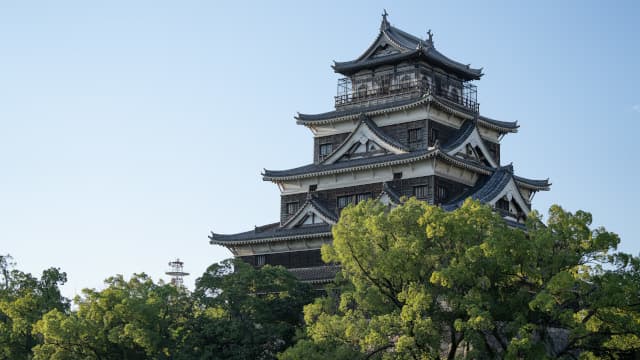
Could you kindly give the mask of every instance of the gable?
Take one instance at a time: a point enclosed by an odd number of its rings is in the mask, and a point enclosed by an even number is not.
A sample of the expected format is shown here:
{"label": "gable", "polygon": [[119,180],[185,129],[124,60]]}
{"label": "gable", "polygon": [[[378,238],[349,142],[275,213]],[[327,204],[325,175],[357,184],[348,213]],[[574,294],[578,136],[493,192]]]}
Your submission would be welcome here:
{"label": "gable", "polygon": [[312,200],[308,200],[303,206],[282,225],[282,227],[290,229],[305,226],[324,224],[330,224],[332,225],[336,223],[336,219],[331,218],[325,209],[323,209]]}
{"label": "gable", "polygon": [[340,161],[350,160],[363,157],[376,156],[388,154],[400,154],[409,152],[400,144],[396,143],[384,134],[370,121],[362,119],[356,128],[343,142],[337,149],[322,161],[323,164],[331,164]]}
{"label": "gable", "polygon": [[504,199],[509,202],[510,207],[516,205],[526,216],[530,212],[528,204],[526,200],[522,196],[519,189],[516,184],[512,177],[506,185],[494,198],[487,202],[489,204],[495,207],[497,202],[502,199]]}
{"label": "gable", "polygon": [[486,161],[491,167],[495,168],[499,167],[499,165],[492,156],[479,134],[477,127],[474,126],[474,128],[466,139],[465,139],[457,145],[446,151],[448,155],[456,156],[464,158],[472,158],[482,162]]}
{"label": "gable", "polygon": [[399,51],[393,47],[387,44],[383,44],[378,46],[375,50],[369,57],[370,58],[375,58],[392,55],[401,53]]}

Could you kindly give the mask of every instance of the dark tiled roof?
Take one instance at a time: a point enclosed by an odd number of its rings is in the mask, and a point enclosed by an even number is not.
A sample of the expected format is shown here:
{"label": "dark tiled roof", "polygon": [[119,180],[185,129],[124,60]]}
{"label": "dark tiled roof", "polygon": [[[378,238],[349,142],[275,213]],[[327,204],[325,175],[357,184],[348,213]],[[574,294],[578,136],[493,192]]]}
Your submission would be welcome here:
{"label": "dark tiled roof", "polygon": [[494,198],[500,193],[513,177],[513,167],[510,165],[509,165],[496,169],[492,175],[481,180],[479,180],[475,186],[467,191],[451,200],[449,203],[442,206],[446,211],[451,211],[461,206],[466,199],[470,197],[484,203],[491,201]]}
{"label": "dark tiled roof", "polygon": [[293,275],[301,281],[305,282],[316,283],[321,283],[330,282],[334,279],[336,275],[340,270],[340,266],[336,265],[326,265],[322,266],[303,268],[296,268],[288,269]]}
{"label": "dark tiled roof", "polygon": [[383,183],[383,190],[378,198],[383,194],[386,193],[394,204],[399,204],[401,203],[401,195],[394,189],[390,186],[388,182]]}
{"label": "dark tiled roof", "polygon": [[437,157],[443,160],[453,164],[474,170],[483,174],[488,175],[492,173],[493,169],[477,163],[449,155],[436,148],[437,149],[420,150],[412,152],[400,154],[391,154],[361,158],[329,164],[311,164],[295,168],[284,170],[269,170],[265,169],[263,174],[263,180],[268,181],[293,179],[353,171],[363,168],[376,168],[400,164],[409,163],[433,157]]}
{"label": "dark tiled roof", "polygon": [[300,238],[311,238],[331,235],[331,225],[327,224],[303,226],[290,229],[280,227],[278,222],[260,227],[250,231],[234,234],[219,234],[212,232],[209,238],[211,244],[235,244],[268,242]]}
{"label": "dark tiled roof", "polygon": [[362,120],[374,133],[377,136],[386,142],[395,147],[401,150],[409,151],[409,148],[384,132],[372,121],[367,116],[363,115]]}
{"label": "dark tiled roof", "polygon": [[335,150],[324,159],[321,163],[325,163],[332,158],[334,154],[341,150],[343,146],[346,146],[355,134],[359,127],[365,125],[377,136],[390,145],[394,147],[399,150],[406,152],[411,151],[406,146],[390,136],[381,130],[374,122],[370,120],[368,116],[361,114],[360,117],[360,122],[358,125],[341,144],[338,145]]}
{"label": "dark tiled roof", "polygon": [[[334,70],[347,76],[365,68],[376,66],[391,62],[396,62],[409,57],[416,56],[423,57],[426,61],[443,68],[456,74],[466,80],[478,80],[482,75],[482,69],[473,69],[468,66],[452,60],[436,50],[431,39],[424,40],[389,25],[384,18],[378,37],[372,46],[375,46],[380,36],[384,36],[394,44],[400,48],[400,53],[376,58],[371,58],[367,59],[362,56],[356,60],[344,62],[336,62],[333,66]],[[373,49],[370,47],[365,53],[369,53]]]}
{"label": "dark tiled roof", "polygon": [[306,206],[309,204],[321,214],[327,218],[335,224],[338,220],[338,215],[334,212],[329,209],[324,202],[318,199],[311,196],[307,200],[298,210],[295,214],[291,215],[289,219],[281,227],[287,227],[291,221],[297,217],[301,211],[305,211]]}
{"label": "dark tiled roof", "polygon": [[479,116],[478,121],[488,126],[500,131],[516,132],[519,127],[517,121],[513,122],[506,122],[493,119],[483,116]]}
{"label": "dark tiled roof", "polygon": [[303,124],[309,122],[333,119],[349,116],[357,115],[363,113],[369,113],[381,110],[391,109],[391,108],[409,105],[420,102],[421,100],[425,100],[424,96],[419,98],[415,98],[405,99],[362,107],[355,107],[346,109],[336,110],[318,114],[305,114],[299,113],[296,117],[299,123]]}
{"label": "dark tiled roof", "polygon": [[534,190],[549,190],[549,188],[553,184],[549,183],[549,179],[540,180],[524,178],[525,177],[514,176],[515,180],[520,184],[525,187]]}
{"label": "dark tiled roof", "polygon": [[371,165],[375,165],[384,166],[386,163],[405,160],[409,160],[423,156],[430,152],[426,150],[419,151],[401,154],[393,154],[376,156],[361,158],[329,164],[311,164],[295,168],[284,170],[264,170],[263,177],[264,180],[269,180],[277,178],[289,177],[293,176],[308,175],[326,172],[337,172],[348,171],[356,167]]}
{"label": "dark tiled roof", "polygon": [[470,136],[475,128],[475,122],[471,120],[464,122],[461,128],[457,131],[456,136],[450,139],[447,143],[442,146],[442,151],[448,152],[463,144],[466,139]]}

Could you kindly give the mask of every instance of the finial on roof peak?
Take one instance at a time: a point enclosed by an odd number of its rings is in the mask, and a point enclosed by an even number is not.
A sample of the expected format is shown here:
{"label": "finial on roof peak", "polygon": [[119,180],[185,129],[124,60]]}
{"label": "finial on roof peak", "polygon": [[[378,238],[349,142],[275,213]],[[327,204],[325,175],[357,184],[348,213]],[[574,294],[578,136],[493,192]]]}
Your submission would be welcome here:
{"label": "finial on roof peak", "polygon": [[427,34],[427,41],[430,46],[433,46],[433,34],[431,30],[432,29],[428,29]]}
{"label": "finial on roof peak", "polygon": [[380,28],[381,31],[388,29],[390,26],[390,25],[387,18],[388,16],[386,9],[383,9],[382,20]]}

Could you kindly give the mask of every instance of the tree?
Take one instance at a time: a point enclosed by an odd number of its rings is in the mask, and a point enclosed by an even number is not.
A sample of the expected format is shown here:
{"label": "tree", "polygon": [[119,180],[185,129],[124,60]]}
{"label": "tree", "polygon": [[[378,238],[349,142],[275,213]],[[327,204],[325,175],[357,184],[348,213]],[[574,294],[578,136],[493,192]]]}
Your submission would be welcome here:
{"label": "tree", "polygon": [[640,259],[627,254],[615,252],[620,237],[602,228],[591,229],[591,215],[581,211],[572,214],[557,206],[551,207],[546,227],[535,212],[531,213],[525,230],[511,228],[488,206],[469,200],[458,210],[447,212],[413,198],[391,210],[378,202],[370,201],[343,210],[340,220],[333,230],[334,244],[323,248],[323,260],[342,263],[341,275],[347,282],[338,298],[325,297],[305,307],[306,339],[284,353],[282,357],[309,349],[311,341],[321,352],[329,343],[360,352],[362,358],[408,359],[455,358],[617,358],[639,354],[640,348]]}
{"label": "tree", "polygon": [[83,290],[83,295],[75,298],[78,311],[66,312],[55,310],[48,313],[34,326],[34,332],[43,338],[43,343],[34,348],[35,359],[130,359],[168,359],[174,356],[181,334],[183,324],[191,317],[192,304],[187,292],[167,284],[155,284],[146,274],[134,274],[128,282],[120,275],[105,280],[107,287],[101,291],[89,289]]}
{"label": "tree", "polygon": [[194,296],[200,308],[189,328],[183,344],[180,358],[191,359],[273,359],[276,353],[291,345],[296,329],[302,325],[302,307],[313,299],[312,289],[307,285],[300,282],[282,267],[265,266],[256,270],[242,261],[228,260],[222,263],[211,265],[197,282]]}
{"label": "tree", "polygon": [[10,255],[0,256],[0,359],[31,359],[31,349],[41,341],[32,334],[32,327],[44,314],[52,310],[65,311],[69,308],[69,300],[63,297],[60,292],[59,286],[66,282],[66,274],[55,267],[44,270],[39,280],[30,274],[15,269],[15,264]]}

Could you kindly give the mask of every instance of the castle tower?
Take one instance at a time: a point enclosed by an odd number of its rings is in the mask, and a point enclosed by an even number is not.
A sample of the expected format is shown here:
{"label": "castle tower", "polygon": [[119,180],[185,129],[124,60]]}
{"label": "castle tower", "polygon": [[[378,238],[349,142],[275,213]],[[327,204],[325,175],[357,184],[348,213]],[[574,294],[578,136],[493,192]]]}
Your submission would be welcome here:
{"label": "castle tower", "polygon": [[424,40],[390,25],[385,11],[382,18],[379,32],[372,45],[356,60],[334,63],[333,70],[344,76],[339,80],[334,110],[318,114],[300,114],[296,116],[297,124],[307,127],[313,135],[313,163],[291,169],[263,171],[263,180],[275,183],[281,192],[280,220],[242,233],[227,235],[211,233],[209,243],[225,246],[237,257],[257,267],[268,264],[285,266],[302,281],[318,284],[332,280],[339,267],[323,264],[319,247],[332,241],[331,226],[337,222],[341,210],[348,205],[374,198],[391,205],[399,204],[403,196],[415,197],[448,210],[456,209],[469,196],[494,207],[511,226],[522,227],[531,207],[531,200],[535,192],[551,188],[548,180],[534,180],[516,176],[512,165],[500,165],[500,141],[504,135],[517,132],[517,122],[500,121],[481,115],[473,81],[481,80],[482,71],[451,59],[436,50],[431,30]]}

